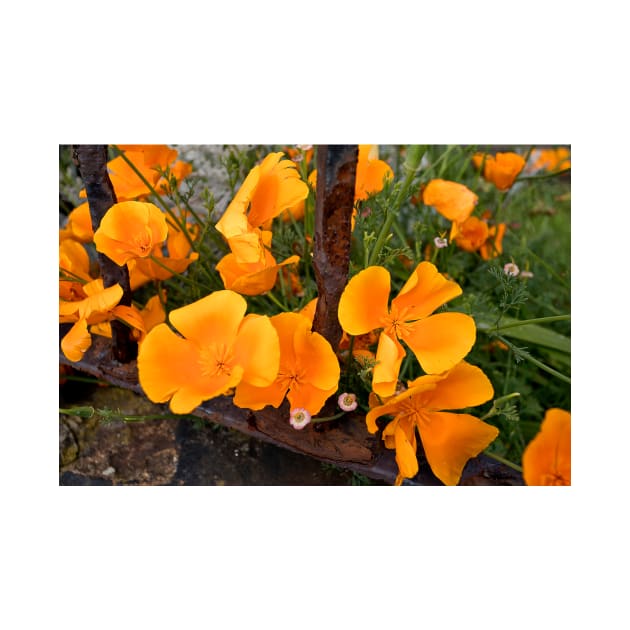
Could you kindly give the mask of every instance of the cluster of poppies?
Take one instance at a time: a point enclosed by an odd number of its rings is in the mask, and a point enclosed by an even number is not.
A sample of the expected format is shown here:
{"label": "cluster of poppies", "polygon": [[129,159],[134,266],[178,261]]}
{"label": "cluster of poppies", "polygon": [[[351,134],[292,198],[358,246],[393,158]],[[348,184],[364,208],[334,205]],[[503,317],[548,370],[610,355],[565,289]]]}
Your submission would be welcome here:
{"label": "cluster of poppies", "polygon": [[[123,289],[118,285],[106,288],[93,272],[85,245],[93,242],[95,249],[129,271],[132,289],[183,272],[199,258],[193,247],[199,228],[177,207],[168,215],[145,198],[152,192],[165,190],[191,173],[188,165],[177,160],[177,151],[163,146],[124,146],[125,155],[109,162],[110,175],[118,199],[93,233],[87,204],[77,207],[60,233],[60,322],[73,324],[60,346],[70,361],[79,361],[91,343],[91,334],[112,335],[107,326],[114,318],[123,321],[137,332],[139,382],[150,401],[169,404],[173,413],[188,413],[204,401],[230,392],[236,406],[257,410],[269,405],[278,408],[287,398],[291,411],[289,420],[296,429],[303,429],[339,389],[340,362],[335,350],[323,336],[312,330],[315,299],[299,312],[285,312],[272,316],[249,312],[245,296],[264,294],[274,288],[281,268],[301,263],[296,254],[278,263],[271,252],[273,219],[301,220],[306,199],[314,189],[317,173],[313,169],[305,182],[293,161],[280,152],[270,153],[251,170],[216,225],[230,251],[215,265],[225,288],[168,313],[168,324],[163,294],[155,295],[143,308],[119,305]],[[396,484],[418,473],[418,436],[433,473],[446,485],[457,485],[467,461],[487,448],[499,433],[497,428],[467,413],[453,412],[489,402],[494,396],[493,386],[481,369],[464,361],[477,339],[474,318],[459,312],[434,312],[462,293],[461,287],[426,260],[419,263],[391,301],[391,277],[386,267],[370,265],[350,278],[339,302],[338,319],[346,338],[369,338],[375,351],[357,346],[353,351],[372,354],[370,409],[365,419],[369,432],[381,430],[385,447],[395,449],[399,471]],[[453,222],[450,237],[461,248],[488,258],[501,254],[505,224],[492,225],[487,217],[472,217],[478,197],[464,185],[435,178],[422,189],[422,201]],[[550,453],[549,440],[570,446],[570,415],[557,409],[545,419],[540,436],[528,448],[528,484],[570,483],[570,454],[559,461],[556,448],[553,466],[541,464]],[[360,146],[354,201],[361,201],[380,191],[394,172],[372,146]],[[518,154],[475,155],[472,162],[502,191],[510,187],[526,162]],[[409,349],[425,374],[403,386],[399,379],[400,369]],[[346,392],[338,396],[341,409],[356,409],[356,395]],[[391,418],[383,427],[376,423],[381,417]]]}

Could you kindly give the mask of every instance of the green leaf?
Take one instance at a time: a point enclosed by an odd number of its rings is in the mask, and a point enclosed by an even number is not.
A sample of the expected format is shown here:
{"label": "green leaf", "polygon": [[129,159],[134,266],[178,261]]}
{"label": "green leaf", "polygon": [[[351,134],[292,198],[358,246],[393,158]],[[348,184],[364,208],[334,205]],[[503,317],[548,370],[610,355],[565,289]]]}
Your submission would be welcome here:
{"label": "green leaf", "polygon": [[548,328],[535,324],[528,324],[518,325],[519,320],[504,316],[501,320],[502,325],[512,326],[503,330],[500,325],[498,329],[491,323],[480,321],[477,322],[477,329],[482,332],[489,333],[497,333],[506,337],[510,337],[533,344],[560,351],[565,353],[570,354],[571,350],[571,339]]}

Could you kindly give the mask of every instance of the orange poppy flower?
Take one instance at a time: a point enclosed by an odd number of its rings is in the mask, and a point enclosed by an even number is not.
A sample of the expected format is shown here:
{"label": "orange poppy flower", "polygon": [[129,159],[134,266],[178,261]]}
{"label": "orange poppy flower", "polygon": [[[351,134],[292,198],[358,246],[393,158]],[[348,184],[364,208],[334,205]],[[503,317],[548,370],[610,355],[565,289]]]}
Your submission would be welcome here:
{"label": "orange poppy flower", "polygon": [[284,153],[278,152],[267,155],[264,160],[250,171],[234,198],[216,225],[217,230],[222,233],[239,263],[251,263],[264,261],[263,248],[271,244],[271,232],[259,230],[261,226],[308,196],[308,185],[302,180],[293,162],[287,159],[281,159]]}
{"label": "orange poppy flower", "polygon": [[386,448],[396,449],[396,460],[399,470],[395,485],[401,485],[403,478],[413,478],[418,473],[416,428],[419,435],[426,458],[434,474],[446,485],[457,485],[467,461],[485,449],[498,436],[498,429],[469,414],[453,413],[449,410],[465,408],[482,404],[491,399],[494,394],[492,385],[481,369],[462,361],[445,374],[422,376],[409,383],[407,389],[388,399],[382,404],[371,409],[365,417],[369,433],[376,433],[378,428],[375,420],[385,415],[393,415],[393,419],[385,428],[382,435]]}
{"label": "orange poppy flower", "polygon": [[93,233],[91,217],[87,201],[74,208],[69,214],[65,228],[60,229],[60,241],[69,238],[73,239],[82,243],[90,243],[93,239]]}
{"label": "orange poppy flower", "polygon": [[79,278],[89,282],[93,279],[90,275],[90,262],[88,253],[84,246],[79,242],[72,239],[64,239],[59,246],[59,270],[69,276]]}
{"label": "orange poppy flower", "polygon": [[451,237],[459,247],[465,251],[472,252],[478,251],[484,260],[488,260],[497,256],[502,253],[502,241],[506,228],[505,222],[497,225],[489,226],[485,219],[480,219],[474,216],[471,216],[462,223],[454,223],[451,232]]}
{"label": "orange poppy flower", "polygon": [[381,396],[390,396],[395,392],[401,363],[406,353],[400,339],[411,349],[424,371],[430,374],[440,373],[453,367],[466,356],[475,342],[476,330],[473,318],[463,313],[449,312],[432,314],[434,310],[463,293],[458,284],[445,278],[432,263],[424,261],[419,264],[388,308],[390,289],[390,274],[385,268],[378,266],[368,267],[350,279],[340,299],[338,315],[343,330],[352,335],[361,335],[382,327],[376,354],[377,363],[374,368],[372,386],[374,391]]}
{"label": "orange poppy flower", "polygon": [[[168,256],[164,255],[162,243],[155,244],[149,258],[134,258],[128,261],[127,265],[129,270],[131,290],[134,290],[152,280],[165,280],[170,278],[175,274],[180,274],[187,270],[189,266],[199,258],[199,253],[191,251],[190,243],[181,229],[174,228],[172,224],[168,222],[168,235],[166,241],[166,248]],[[197,227],[187,226],[188,234],[194,239],[198,234]]]}
{"label": "orange poppy flower", "polygon": [[533,161],[532,169],[535,170],[544,169],[550,172],[570,168],[571,164],[570,159],[570,151],[564,147],[560,147],[556,149],[542,149],[534,151],[532,155]]}
{"label": "orange poppy flower", "polygon": [[251,384],[244,384],[235,391],[234,404],[241,407],[257,410],[269,405],[279,407],[286,395],[292,408],[305,408],[313,417],[319,412],[326,401],[337,390],[340,373],[339,362],[328,341],[318,333],[311,331],[311,322],[305,317],[297,313],[286,312],[271,317],[271,322],[277,331],[280,343],[280,364],[277,376],[272,384],[262,387]]}
{"label": "orange poppy flower", "polygon": [[363,200],[367,199],[370,195],[380,192],[383,188],[386,179],[393,179],[394,174],[392,169],[385,161],[378,159],[378,145],[359,145],[358,159],[356,170],[355,195],[355,201]]}
{"label": "orange poppy flower", "polygon": [[451,181],[439,179],[434,179],[429,182],[424,189],[422,195],[424,204],[435,207],[436,211],[449,220],[457,223],[461,223],[467,219],[473,211],[478,201],[478,196],[464,185]]}
{"label": "orange poppy flower", "polygon": [[80,361],[84,353],[91,345],[91,336],[88,330],[88,325],[96,324],[111,319],[115,316],[114,311],[123,294],[122,287],[118,284],[104,288],[102,279],[97,279],[83,285],[82,290],[83,297],[78,295],[81,299],[70,301],[59,299],[59,323],[74,323],[73,327],[64,337],[61,342],[61,350],[70,361]]}
{"label": "orange poppy flower", "polygon": [[252,314],[245,316],[247,305],[245,299],[233,291],[221,290],[183,307],[171,311],[169,319],[177,333],[164,323],[154,327],[139,346],[138,363],[139,382],[149,399],[157,403],[170,402],[170,409],[177,414],[188,413],[204,401],[245,385],[264,387],[271,384],[277,376],[280,357],[278,335],[268,317]]}
{"label": "orange poppy flower", "polygon": [[99,226],[94,235],[94,241],[97,251],[103,253],[118,265],[123,266],[130,260],[136,258],[145,258],[152,254],[154,247],[164,242],[167,237],[168,231],[165,215],[152,203],[133,201],[126,201],[113,205],[104,215]]}
{"label": "orange poppy flower", "polygon": [[[160,175],[160,171],[166,171],[168,167],[179,182],[192,171],[192,166],[184,162],[174,162],[178,155],[178,151],[165,145],[117,145],[120,150],[125,152],[125,156],[137,169],[152,187],[164,190],[168,188],[167,181]],[[141,199],[148,195],[152,192],[122,156],[118,156],[107,163],[109,174],[118,202]],[[85,198],[86,193],[84,188],[80,193],[80,197]]]}
{"label": "orange poppy flower", "polygon": [[502,191],[508,190],[513,184],[516,178],[524,168],[525,164],[524,158],[518,154],[513,152],[499,152],[494,156],[485,153],[485,163],[483,153],[477,153],[471,158],[476,168],[480,168],[483,161],[484,165],[483,176],[486,181],[494,184],[496,188]]}
{"label": "orange poppy flower", "polygon": [[239,263],[234,253],[227,254],[217,263],[216,268],[220,275],[226,289],[230,289],[244,295],[254,296],[264,293],[272,289],[275,285],[279,269],[286,265],[299,263],[300,258],[296,255],[292,256],[278,264],[269,250],[264,249],[264,262],[246,263]]}
{"label": "orange poppy flower", "polygon": [[522,457],[523,477],[526,484],[531,486],[564,485],[571,485],[571,416],[569,412],[558,408],[552,408],[547,410],[538,433],[526,447]]}
{"label": "orange poppy flower", "polygon": [[489,231],[487,222],[480,219],[474,216],[470,216],[462,223],[457,225],[457,230],[454,238],[456,245],[465,251],[471,252],[475,252],[485,243],[488,238]]}

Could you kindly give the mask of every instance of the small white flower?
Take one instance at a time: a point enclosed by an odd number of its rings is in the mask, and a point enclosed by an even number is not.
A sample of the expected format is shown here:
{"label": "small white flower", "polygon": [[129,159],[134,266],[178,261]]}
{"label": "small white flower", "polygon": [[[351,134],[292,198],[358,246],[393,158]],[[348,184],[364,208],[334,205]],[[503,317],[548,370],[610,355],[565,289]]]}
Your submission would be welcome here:
{"label": "small white flower", "polygon": [[340,408],[344,411],[352,411],[356,409],[358,405],[357,398],[354,393],[344,393],[339,396],[338,400],[338,404]]}
{"label": "small white flower", "polygon": [[514,277],[518,276],[520,272],[519,267],[514,263],[506,263],[503,269],[505,274]]}
{"label": "small white flower", "polygon": [[295,429],[299,430],[303,429],[306,425],[310,423],[311,419],[311,414],[307,409],[301,408],[296,408],[291,410],[290,415],[290,423]]}
{"label": "small white flower", "polygon": [[523,278],[530,278],[534,277],[534,276],[533,272],[526,270],[525,270],[521,272],[520,275]]}
{"label": "small white flower", "polygon": [[439,249],[448,247],[448,242],[446,238],[436,237],[435,236],[434,241],[435,247]]}
{"label": "small white flower", "polygon": [[296,145],[297,148],[302,150],[303,151],[307,151],[311,149],[312,149],[313,145],[307,144],[300,144]]}

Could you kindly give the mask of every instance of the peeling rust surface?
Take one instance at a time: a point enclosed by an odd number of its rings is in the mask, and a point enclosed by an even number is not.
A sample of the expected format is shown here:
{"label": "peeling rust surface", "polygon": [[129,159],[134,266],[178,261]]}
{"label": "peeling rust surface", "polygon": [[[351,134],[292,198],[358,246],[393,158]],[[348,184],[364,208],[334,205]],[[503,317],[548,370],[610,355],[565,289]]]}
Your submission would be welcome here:
{"label": "peeling rust surface", "polygon": [[[97,230],[105,213],[117,200],[107,169],[108,156],[107,151],[107,145],[73,145],[73,159],[85,186],[93,230]],[[123,295],[119,304],[127,306],[132,306],[132,294],[130,286],[129,274],[126,266],[119,266],[102,253],[98,252],[97,257],[105,289],[118,283],[123,288]],[[137,353],[137,345],[131,337],[131,329],[121,322],[114,320],[111,324],[113,341],[112,348],[113,355],[118,361],[125,362],[134,359]]]}
{"label": "peeling rust surface", "polygon": [[348,280],[351,240],[351,220],[354,203],[354,198],[358,145],[319,145],[317,149],[317,166],[318,172],[316,198],[313,263],[318,292],[318,300],[313,326],[313,330],[323,335],[329,342],[336,350],[343,334],[336,315],[341,294]]}
{"label": "peeling rust surface", "polygon": [[[317,430],[317,425],[310,424],[301,431],[294,430],[288,422],[289,410],[286,402],[278,409],[268,407],[256,412],[236,407],[229,396],[221,396],[203,403],[191,413],[196,416],[236,430],[246,435],[319,460],[327,463],[334,464],[378,480],[393,484],[398,473],[393,451],[385,449],[378,435],[372,435],[367,432],[364,417],[359,414],[348,414],[340,421],[336,421],[324,431]],[[122,363],[112,358],[109,340],[102,337],[96,337],[81,362],[70,362],[61,352],[59,358],[61,363],[139,394],[144,395],[138,381],[136,360]],[[514,470],[485,456],[470,459],[464,470],[460,485],[523,485],[522,477]],[[419,473],[412,479],[404,481],[404,485],[441,485],[419,451]]]}

